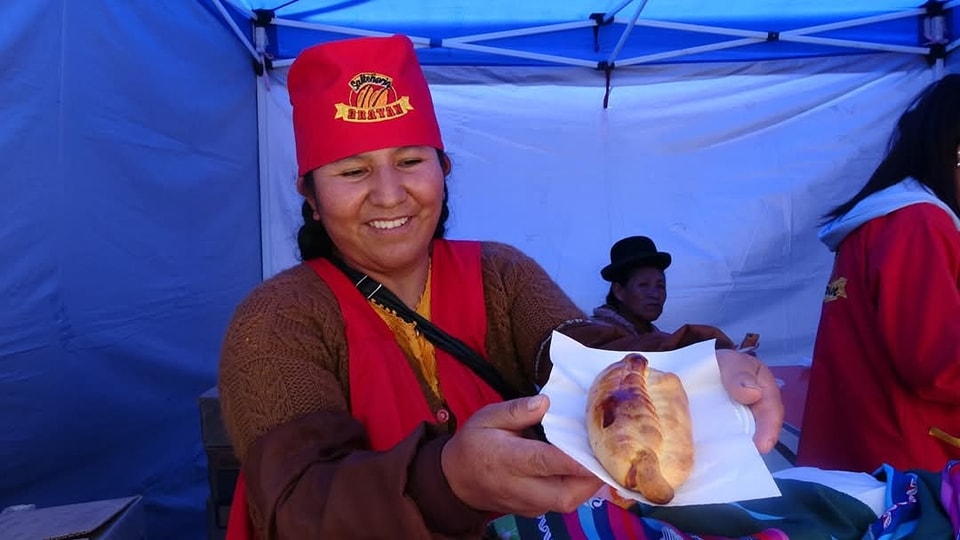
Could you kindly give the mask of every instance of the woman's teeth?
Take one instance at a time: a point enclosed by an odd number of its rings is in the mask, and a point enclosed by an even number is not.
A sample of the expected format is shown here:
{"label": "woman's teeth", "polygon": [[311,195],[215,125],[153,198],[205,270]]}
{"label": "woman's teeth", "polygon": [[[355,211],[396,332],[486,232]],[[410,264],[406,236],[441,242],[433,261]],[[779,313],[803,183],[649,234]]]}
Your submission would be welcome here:
{"label": "woman's teeth", "polygon": [[375,228],[381,230],[388,230],[396,228],[402,226],[409,220],[409,216],[396,219],[392,220],[379,220],[371,221],[370,224]]}

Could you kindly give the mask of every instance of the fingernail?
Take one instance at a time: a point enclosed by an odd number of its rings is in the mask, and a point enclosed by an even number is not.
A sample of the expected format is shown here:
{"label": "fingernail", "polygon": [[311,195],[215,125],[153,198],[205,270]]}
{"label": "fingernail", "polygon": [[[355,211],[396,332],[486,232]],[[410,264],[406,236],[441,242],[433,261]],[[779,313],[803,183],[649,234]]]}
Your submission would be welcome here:
{"label": "fingernail", "polygon": [[752,382],[744,380],[740,381],[740,387],[755,389],[760,390],[760,386]]}
{"label": "fingernail", "polygon": [[539,395],[535,396],[528,400],[528,410],[532,412],[538,410],[542,406],[544,397]]}
{"label": "fingernail", "polygon": [[777,441],[776,439],[767,439],[764,443],[763,449],[764,453],[772,451],[775,448]]}

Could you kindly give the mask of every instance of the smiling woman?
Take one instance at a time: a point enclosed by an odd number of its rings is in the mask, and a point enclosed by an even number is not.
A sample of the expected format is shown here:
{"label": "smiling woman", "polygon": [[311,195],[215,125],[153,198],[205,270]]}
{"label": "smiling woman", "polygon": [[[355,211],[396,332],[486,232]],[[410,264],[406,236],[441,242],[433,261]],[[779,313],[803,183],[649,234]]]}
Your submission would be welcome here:
{"label": "smiling woman", "polygon": [[[219,384],[224,421],[241,466],[227,534],[228,538],[479,538],[493,514],[536,515],[570,513],[597,491],[602,483],[569,456],[536,436],[550,400],[534,395],[550,374],[549,338],[556,329],[588,346],[644,349],[643,342],[617,328],[591,322],[535,262],[511,246],[493,242],[456,241],[443,239],[448,210],[445,176],[450,172],[428,88],[409,38],[398,36],[337,41],[305,50],[288,74],[304,221],[297,238],[304,262],[265,281],[239,305],[224,340]],[[783,414],[773,374],[753,357],[724,356],[719,364],[733,398],[752,405],[759,426],[755,439],[762,450],[772,449]],[[623,522],[640,519],[614,506]]]}

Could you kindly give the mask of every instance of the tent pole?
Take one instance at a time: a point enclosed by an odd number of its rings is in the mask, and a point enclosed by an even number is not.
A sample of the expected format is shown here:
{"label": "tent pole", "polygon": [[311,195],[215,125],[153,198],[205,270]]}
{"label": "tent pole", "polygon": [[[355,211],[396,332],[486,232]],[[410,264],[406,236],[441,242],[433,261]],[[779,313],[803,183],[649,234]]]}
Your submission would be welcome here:
{"label": "tent pole", "polygon": [[448,38],[443,39],[443,43],[464,43],[534,35],[581,28],[591,28],[596,26],[596,22],[592,20],[587,21],[578,21],[567,23],[562,23],[540,26],[530,27],[505,31],[493,32]]}
{"label": "tent pole", "polygon": [[607,13],[604,14],[604,23],[612,22],[617,14],[624,8],[634,0],[623,0],[621,3],[612,9]]}
{"label": "tent pole", "polygon": [[814,26],[780,32],[780,36],[787,35],[806,35],[825,32],[839,29],[843,29],[863,26],[870,24],[895,20],[923,15],[926,10],[918,8],[893,13],[859,18],[827,24],[818,25]]}
{"label": "tent pole", "polygon": [[261,247],[261,280],[272,275],[273,271],[269,250],[270,202],[269,177],[270,171],[269,148],[269,134],[267,116],[267,104],[270,72],[265,61],[266,57],[267,36],[265,27],[254,25],[254,42],[259,60],[263,68],[260,73],[256,75],[258,150],[258,166],[259,212]]}
{"label": "tent pole", "polygon": [[841,39],[826,38],[811,36],[788,34],[780,34],[780,40],[784,42],[792,42],[814,44],[850,48],[872,50],[883,52],[891,52],[909,54],[917,54],[924,55],[930,52],[928,47],[923,47],[899,45],[854,41]]}
{"label": "tent pole", "polygon": [[682,49],[623,59],[617,62],[617,66],[624,66],[655,62],[678,57],[745,46],[757,43],[763,42],[763,39],[749,38],[741,39]]}
{"label": "tent pole", "polygon": [[[315,30],[326,32],[342,34],[352,37],[388,37],[394,34],[388,31],[377,31],[327,24],[307,22],[288,19],[284,19],[277,17],[272,22],[274,26]],[[407,35],[415,45],[429,45],[430,41],[429,38]]]}
{"label": "tent pole", "polygon": [[237,37],[238,37],[242,44],[251,54],[256,60],[258,56],[255,47],[249,41],[227,12],[225,7],[220,0],[213,0],[213,4],[221,15],[226,23]]}
{"label": "tent pole", "polygon": [[941,0],[925,3],[926,11],[921,32],[921,41],[931,47],[927,58],[933,60],[932,67],[935,79],[939,80],[944,76],[946,64],[945,60],[953,45],[950,41],[947,30],[948,26],[949,6]]}
{"label": "tent pole", "polygon": [[617,44],[608,59],[607,64],[610,66],[614,66],[616,58],[619,54],[624,46],[637,21],[648,0],[643,0],[637,8],[634,14],[620,38]]}
{"label": "tent pole", "polygon": [[446,48],[463,50],[486,53],[496,55],[527,59],[559,64],[592,68],[596,68],[596,61],[591,61],[538,53],[530,53],[518,51],[514,51],[493,47],[453,41],[443,40],[442,45]]}
{"label": "tent pole", "polygon": [[[826,45],[849,48],[868,49],[887,52],[897,52],[911,54],[925,54],[930,51],[923,47],[866,42],[843,39],[818,37],[806,35],[807,32],[816,31],[827,28],[831,29],[851,27],[854,21],[781,32],[778,37],[780,41],[800,42]],[[653,20],[635,21],[634,25],[638,26],[703,33],[715,35],[736,36],[746,38],[753,38],[757,42],[765,41],[770,33],[753,30],[747,30]],[[915,15],[923,11],[913,10],[905,15],[901,13],[877,17],[858,19],[857,24],[897,19]],[[700,50],[696,46],[693,50]]]}

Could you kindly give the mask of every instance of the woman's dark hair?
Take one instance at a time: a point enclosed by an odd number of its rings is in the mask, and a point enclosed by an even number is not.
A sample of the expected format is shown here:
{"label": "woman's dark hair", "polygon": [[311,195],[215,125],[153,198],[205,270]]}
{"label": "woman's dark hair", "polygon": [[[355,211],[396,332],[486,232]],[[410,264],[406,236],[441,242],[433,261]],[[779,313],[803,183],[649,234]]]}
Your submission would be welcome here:
{"label": "woman's dark hair", "polygon": [[[322,222],[313,218],[314,212],[308,201],[304,200],[301,211],[304,223],[298,231],[297,239],[301,260],[308,260],[320,257],[329,257],[334,253],[335,247]],[[446,231],[446,223],[449,217],[448,192],[446,178],[449,174],[449,167],[444,180],[442,207],[441,212],[433,238],[443,238]],[[305,175],[304,180],[306,191],[314,194],[314,176],[312,170]],[[438,149],[437,154],[441,164],[450,163],[449,158],[445,152]]]}
{"label": "woman's dark hair", "polygon": [[959,216],[955,175],[958,157],[957,149],[960,144],[960,74],[950,74],[931,84],[916,97],[912,104],[900,117],[890,139],[886,155],[861,190],[848,201],[838,206],[824,216],[826,221],[839,217],[847,213],[859,202],[872,194],[894,185],[908,177],[912,177],[927,187]]}
{"label": "woman's dark hair", "polygon": [[615,296],[613,288],[615,283],[625,287],[629,279],[629,272],[627,275],[619,277],[615,281],[611,283],[609,290],[607,294],[605,304],[615,309],[619,309],[620,305],[620,300]]}

